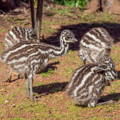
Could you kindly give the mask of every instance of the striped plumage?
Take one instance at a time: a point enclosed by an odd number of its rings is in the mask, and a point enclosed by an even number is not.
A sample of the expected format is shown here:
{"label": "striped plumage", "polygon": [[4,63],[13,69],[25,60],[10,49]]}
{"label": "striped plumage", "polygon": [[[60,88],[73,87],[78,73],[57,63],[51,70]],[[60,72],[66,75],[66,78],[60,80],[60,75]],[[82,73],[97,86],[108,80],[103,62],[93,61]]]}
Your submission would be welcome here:
{"label": "striped plumage", "polygon": [[101,59],[102,63],[104,61],[104,63],[96,64],[87,64],[77,69],[74,73],[71,80],[68,84],[66,88],[66,90],[69,96],[73,98],[76,103],[82,106],[94,107],[99,104],[98,101],[100,98],[100,96],[106,85],[107,86],[111,84],[109,83],[117,77],[117,73],[114,68],[114,65],[111,59],[109,58],[103,58],[103,61]]}
{"label": "striped plumage", "polygon": [[101,65],[103,70],[104,66],[105,66],[105,70],[106,70],[104,74],[106,80],[109,86],[111,84],[109,83],[117,77],[117,72],[115,72],[115,66],[111,58],[106,57],[108,56],[102,58],[102,56],[100,60],[99,59],[98,67],[99,65],[101,69]]}
{"label": "striped plumage", "polygon": [[89,63],[93,63],[98,62],[98,60],[100,56],[101,52],[105,51],[104,52],[104,56],[107,55],[111,54],[110,53],[111,48],[113,43],[113,39],[110,35],[104,28],[100,27],[95,27],[97,28],[93,28],[84,35],[81,39],[80,43],[80,47],[79,54],[82,59],[84,62],[84,64]]}
{"label": "striped plumage", "polygon": [[65,30],[61,32],[60,39],[60,45],[62,46],[58,47],[52,46],[41,42],[41,43],[27,42],[28,41],[21,42],[17,44],[11,48],[3,52],[2,56],[1,57],[2,61],[9,65],[12,69],[21,74],[25,75],[27,78],[27,83],[28,95],[32,100],[33,96],[32,87],[32,83],[35,73],[39,71],[44,69],[47,66],[48,62],[49,59],[54,58],[58,56],[61,56],[67,53],[69,46],[70,43],[76,41],[76,39],[73,33],[69,30]]}
{"label": "striped plumage", "polygon": [[4,40],[5,48],[6,49],[11,48],[13,46],[18,43],[22,41],[29,41],[34,42],[38,42],[40,41],[35,38],[37,38],[34,32],[31,28],[26,28],[15,26],[17,27],[12,27],[5,36],[5,42]]}

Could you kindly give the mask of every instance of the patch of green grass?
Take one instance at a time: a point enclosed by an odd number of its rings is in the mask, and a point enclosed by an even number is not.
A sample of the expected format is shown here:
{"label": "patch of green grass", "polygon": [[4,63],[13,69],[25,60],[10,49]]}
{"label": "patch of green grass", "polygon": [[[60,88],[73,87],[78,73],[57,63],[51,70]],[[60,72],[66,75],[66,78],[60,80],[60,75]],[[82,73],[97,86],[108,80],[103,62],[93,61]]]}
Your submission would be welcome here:
{"label": "patch of green grass", "polygon": [[120,47],[117,45],[113,45],[112,48],[114,50],[120,50]]}
{"label": "patch of green grass", "polygon": [[15,92],[14,94],[8,95],[10,96],[4,96],[3,98],[3,95],[0,95],[0,104],[6,103],[5,102],[5,100],[12,101],[16,96]]}
{"label": "patch of green grass", "polygon": [[56,112],[56,113],[52,115],[52,118],[56,120],[63,120],[65,117],[65,115],[58,112]]}
{"label": "patch of green grass", "polygon": [[65,68],[65,70],[64,75],[67,76],[71,75],[74,71],[74,69],[69,67]]}
{"label": "patch of green grass", "polygon": [[61,15],[68,14],[69,14],[71,10],[66,8],[64,9],[53,9],[54,12]]}
{"label": "patch of green grass", "polygon": [[0,112],[0,119],[3,118],[4,115],[2,114],[4,114],[2,110]]}
{"label": "patch of green grass", "polygon": [[112,118],[108,117],[110,118],[106,117],[102,118],[104,117],[95,117],[97,116],[91,118],[88,120],[112,120]]}
{"label": "patch of green grass", "polygon": [[26,120],[23,118],[12,118],[9,120]]}
{"label": "patch of green grass", "polygon": [[52,25],[56,23],[53,21],[43,21],[43,24],[50,25]]}
{"label": "patch of green grass", "polygon": [[14,17],[9,17],[8,16],[7,21],[21,26],[22,25],[26,25],[25,19],[22,19]]}
{"label": "patch of green grass", "polygon": [[69,105],[68,110],[71,112],[78,112],[81,108],[82,107],[77,107],[76,108],[75,103],[71,103],[73,104]]}
{"label": "patch of green grass", "polygon": [[83,11],[83,13],[76,15],[78,16],[81,23],[83,22],[84,23],[100,23],[103,24],[101,23],[106,22],[113,23],[111,22],[116,23],[117,21],[117,17],[115,15],[103,12],[101,13],[87,14],[86,15]]}
{"label": "patch of green grass", "polygon": [[45,84],[41,82],[37,82],[36,81],[35,86],[41,86]]}
{"label": "patch of green grass", "polygon": [[19,114],[21,110],[27,111],[26,110],[31,106],[32,108],[31,102],[27,101],[25,101],[21,103],[16,105],[14,108],[14,112],[15,114]]}
{"label": "patch of green grass", "polygon": [[100,19],[105,21],[103,22],[112,22],[113,20],[113,23],[116,17],[114,15],[107,13],[103,12],[101,15],[101,18]]}
{"label": "patch of green grass", "polygon": [[95,17],[93,13],[92,15],[90,14],[82,14],[84,15],[80,15],[80,18],[85,21],[89,21],[90,19]]}
{"label": "patch of green grass", "polygon": [[48,34],[52,34],[56,32],[56,31],[57,30],[53,29],[47,25],[42,26],[45,28],[41,31],[44,33]]}
{"label": "patch of green grass", "polygon": [[2,95],[1,93],[0,98],[0,104],[3,104],[5,101],[6,100],[10,101],[14,99],[16,97],[16,93],[12,93],[14,94],[6,95]]}
{"label": "patch of green grass", "polygon": [[69,53],[68,51],[67,58],[67,62],[69,59],[69,62],[73,62],[73,64],[77,64],[79,65],[77,66],[82,65],[82,59],[79,57],[78,52],[79,51],[70,51]]}
{"label": "patch of green grass", "polygon": [[2,95],[0,95],[0,104],[3,104],[6,98]]}
{"label": "patch of green grass", "polygon": [[3,42],[0,42],[0,55],[2,53],[4,49],[4,45]]}
{"label": "patch of green grass", "polygon": [[[40,120],[49,118],[49,108],[45,105],[41,103],[36,102],[32,102],[27,100],[28,101],[25,101],[22,103],[16,106],[16,108],[14,108],[14,112],[17,114],[18,114],[22,113],[20,112],[21,110],[25,112],[26,113],[34,113],[34,115],[30,118],[32,119],[33,117],[33,120],[37,120],[37,119]],[[34,118],[35,115],[35,119]]]}
{"label": "patch of green grass", "polygon": [[41,111],[43,113],[47,111],[47,107],[45,105],[38,103],[34,104],[35,105],[31,104],[33,105],[28,105],[26,110],[30,112],[40,113]]}
{"label": "patch of green grass", "polygon": [[6,30],[6,29],[0,28],[0,34],[7,31]]}
{"label": "patch of green grass", "polygon": [[7,17],[7,21],[10,22],[12,22],[16,20],[16,18],[14,17]]}
{"label": "patch of green grass", "polygon": [[50,69],[47,70],[49,71],[41,73],[40,75],[43,77],[50,77],[54,72],[54,70]]}
{"label": "patch of green grass", "polygon": [[57,30],[55,30],[51,28],[50,28],[46,31],[49,33],[53,33]]}
{"label": "patch of green grass", "polygon": [[120,90],[119,88],[120,86],[120,82],[119,81],[115,81],[110,84],[112,84],[111,87],[108,88],[110,94],[111,93],[112,94],[118,92],[116,91]]}

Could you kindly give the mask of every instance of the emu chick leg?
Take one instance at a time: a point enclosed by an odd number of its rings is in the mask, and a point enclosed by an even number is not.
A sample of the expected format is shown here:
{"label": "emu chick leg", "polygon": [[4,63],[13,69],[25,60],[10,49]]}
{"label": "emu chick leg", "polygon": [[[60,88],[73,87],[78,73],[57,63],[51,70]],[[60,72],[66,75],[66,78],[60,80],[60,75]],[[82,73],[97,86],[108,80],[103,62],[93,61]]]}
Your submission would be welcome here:
{"label": "emu chick leg", "polygon": [[33,74],[30,72],[27,77],[26,85],[27,89],[27,94],[30,99],[33,100],[33,87],[32,89],[33,85],[32,86],[33,82]]}

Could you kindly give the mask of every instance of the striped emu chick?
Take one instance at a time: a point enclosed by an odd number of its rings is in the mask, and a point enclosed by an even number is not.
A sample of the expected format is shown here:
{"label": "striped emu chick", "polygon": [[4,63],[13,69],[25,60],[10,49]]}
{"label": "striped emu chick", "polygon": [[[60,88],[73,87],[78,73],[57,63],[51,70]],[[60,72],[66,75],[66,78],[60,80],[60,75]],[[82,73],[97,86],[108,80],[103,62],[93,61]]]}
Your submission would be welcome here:
{"label": "striped emu chick", "polygon": [[11,48],[12,47],[16,44],[22,41],[39,42],[36,38],[37,38],[34,32],[31,28],[16,27],[12,27],[5,36],[5,49]]}
{"label": "striped emu chick", "polygon": [[39,43],[30,43],[25,41],[17,44],[11,48],[3,52],[2,57],[1,55],[1,60],[7,64],[14,70],[19,73],[25,75],[27,79],[27,87],[28,95],[32,100],[33,98],[32,84],[35,73],[39,71],[44,69],[47,66],[48,62],[49,59],[64,55],[65,54],[67,53],[69,46],[70,43],[72,43],[76,41],[76,39],[73,33],[69,30],[65,30],[61,32],[60,39],[60,47],[57,47],[53,46],[43,43],[42,42],[38,44]]}
{"label": "striped emu chick", "polygon": [[66,90],[68,94],[71,98],[73,98],[76,103],[77,104],[82,106],[95,107],[96,105],[100,105],[110,103],[113,101],[111,100],[106,102],[98,103],[98,101],[100,98],[100,96],[105,87],[106,86],[110,85],[110,82],[117,77],[117,74],[115,70],[114,71],[114,66],[112,60],[109,58],[105,58],[104,60],[103,58],[104,63],[98,64],[87,64],[77,69],[74,73],[71,80],[68,84],[66,88]]}
{"label": "striped emu chick", "polygon": [[85,34],[82,38],[80,42],[80,47],[79,54],[82,59],[84,63],[84,64],[89,63],[93,63],[98,62],[98,60],[102,51],[104,51],[104,56],[107,55],[111,54],[110,53],[113,42],[113,39],[105,29],[101,27],[96,27],[98,28],[93,28]]}

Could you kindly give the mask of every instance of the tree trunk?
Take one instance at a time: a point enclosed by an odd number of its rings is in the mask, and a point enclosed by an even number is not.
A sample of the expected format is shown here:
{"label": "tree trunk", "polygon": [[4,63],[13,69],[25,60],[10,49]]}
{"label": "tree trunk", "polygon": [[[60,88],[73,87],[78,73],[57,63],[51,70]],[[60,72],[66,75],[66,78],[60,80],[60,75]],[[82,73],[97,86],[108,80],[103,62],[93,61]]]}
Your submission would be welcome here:
{"label": "tree trunk", "polygon": [[87,5],[86,8],[88,9],[84,11],[86,12],[84,13],[91,13],[95,12],[99,10],[105,12],[116,14],[120,14],[120,0],[91,0]]}
{"label": "tree trunk", "polygon": [[120,14],[120,0],[102,0],[102,7],[104,12],[106,12],[116,14]]}
{"label": "tree trunk", "polygon": [[37,6],[36,19],[35,29],[36,33],[38,39],[40,39],[41,32],[42,26],[42,21],[43,7],[43,0],[38,0]]}
{"label": "tree trunk", "polygon": [[34,0],[30,0],[31,16],[32,27],[37,37],[37,39],[40,39],[41,31],[42,24],[42,20],[43,6],[43,0],[37,0],[37,10],[35,10],[34,5]]}
{"label": "tree trunk", "polygon": [[30,4],[31,14],[31,18],[32,28],[35,32],[35,25],[36,18],[35,14],[36,16],[35,11],[34,4],[34,0],[30,0]]}
{"label": "tree trunk", "polygon": [[92,0],[89,2],[88,3],[85,8],[85,10],[86,8],[85,13],[92,13],[97,11],[98,9],[99,11],[100,5],[100,0]]}

